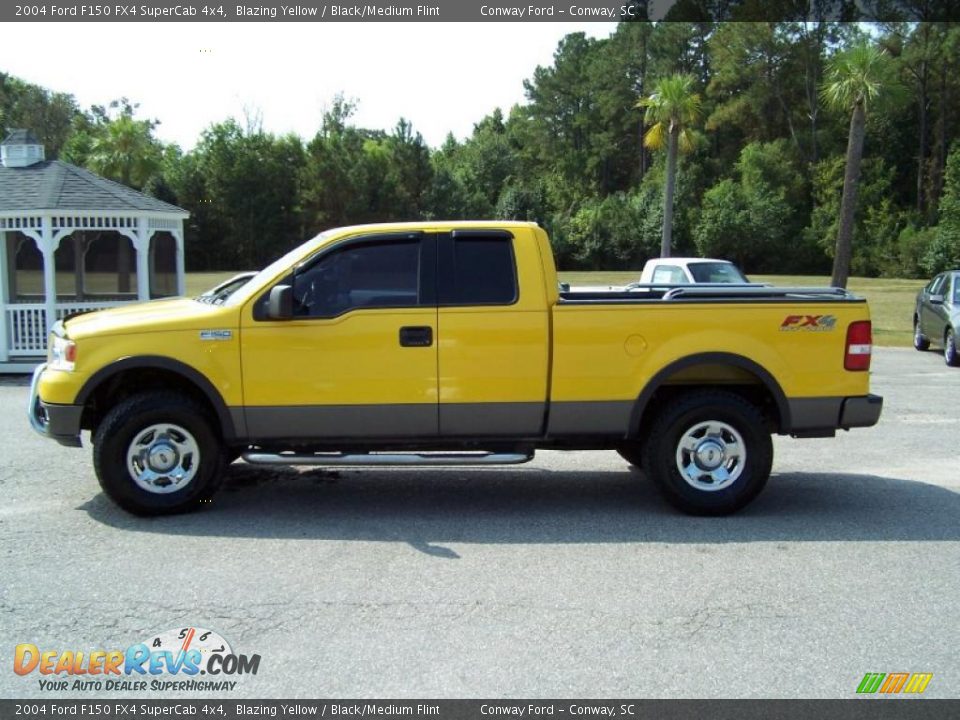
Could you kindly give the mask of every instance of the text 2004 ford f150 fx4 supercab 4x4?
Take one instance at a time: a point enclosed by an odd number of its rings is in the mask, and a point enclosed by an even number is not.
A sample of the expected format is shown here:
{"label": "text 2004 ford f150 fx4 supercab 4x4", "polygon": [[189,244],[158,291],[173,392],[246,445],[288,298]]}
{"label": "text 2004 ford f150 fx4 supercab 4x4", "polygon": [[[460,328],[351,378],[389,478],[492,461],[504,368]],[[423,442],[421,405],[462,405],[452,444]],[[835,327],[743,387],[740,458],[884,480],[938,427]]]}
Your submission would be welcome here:
{"label": "text 2004 ford f150 fx4 supercab 4x4", "polygon": [[686,512],[721,515],[741,508],[761,491],[772,468],[772,433],[818,438],[878,422],[883,399],[869,393],[871,327],[866,302],[836,289],[690,286],[626,293],[560,293],[547,233],[535,224],[514,222],[428,222],[360,226],[327,231],[276,261],[225,298],[159,301],[74,316],[52,328],[48,361],[34,376],[29,411],[32,427],[64,444],[79,446],[81,429],[91,430],[95,471],[106,494],[132,513],[153,514],[187,510],[210,498],[228,461],[240,456],[248,463],[337,466],[502,464],[528,461],[536,449],[614,449],[653,479],[669,501]]}

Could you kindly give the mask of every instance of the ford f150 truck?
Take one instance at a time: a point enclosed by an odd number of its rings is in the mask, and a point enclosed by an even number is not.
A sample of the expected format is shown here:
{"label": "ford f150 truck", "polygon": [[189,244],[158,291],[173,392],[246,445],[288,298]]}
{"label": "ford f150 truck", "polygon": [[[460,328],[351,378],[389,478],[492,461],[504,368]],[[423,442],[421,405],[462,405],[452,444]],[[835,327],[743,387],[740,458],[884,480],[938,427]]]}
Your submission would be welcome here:
{"label": "ford f150 truck", "polygon": [[514,222],[427,222],[349,227],[327,231],[278,260],[220,300],[178,298],[77,315],[53,326],[47,363],[34,374],[28,413],[33,429],[66,445],[79,446],[81,430],[91,431],[94,468],[103,490],[122,507],[137,514],[161,514],[198,507],[214,493],[226,464],[240,456],[248,463],[334,466],[507,464],[529,461],[536,449],[612,449],[643,469],[676,508],[695,514],[725,514],[743,507],[763,489],[771,470],[773,433],[803,437],[832,437],[836,430],[876,424],[883,400],[869,393],[871,326],[866,302],[838,289],[698,286],[666,287],[648,293],[560,292],[548,237],[537,224]]}

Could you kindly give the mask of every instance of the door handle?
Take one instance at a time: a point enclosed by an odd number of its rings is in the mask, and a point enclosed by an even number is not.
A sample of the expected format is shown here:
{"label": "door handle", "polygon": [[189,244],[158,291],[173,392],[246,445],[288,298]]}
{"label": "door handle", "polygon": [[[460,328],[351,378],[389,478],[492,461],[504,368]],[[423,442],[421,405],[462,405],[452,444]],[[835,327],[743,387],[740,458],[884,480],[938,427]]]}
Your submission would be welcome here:
{"label": "door handle", "polygon": [[427,347],[433,345],[433,331],[431,326],[406,326],[399,329],[399,342],[402,347]]}

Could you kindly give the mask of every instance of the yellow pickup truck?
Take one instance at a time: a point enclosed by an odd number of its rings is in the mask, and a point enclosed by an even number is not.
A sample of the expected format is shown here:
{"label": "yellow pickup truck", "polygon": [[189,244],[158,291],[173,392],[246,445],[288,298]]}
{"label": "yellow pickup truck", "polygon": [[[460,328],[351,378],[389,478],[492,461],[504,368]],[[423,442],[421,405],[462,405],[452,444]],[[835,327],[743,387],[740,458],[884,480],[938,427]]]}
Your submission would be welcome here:
{"label": "yellow pickup truck", "polygon": [[629,462],[640,466],[677,508],[694,514],[726,514],[745,506],[763,489],[772,467],[772,434],[828,438],[838,430],[876,424],[883,400],[869,393],[871,326],[866,302],[839,289],[690,285],[625,292],[560,292],[548,236],[536,223],[498,222],[432,222],[357,226],[331,230],[298,247],[229,293],[152,302],[73,316],[52,328],[48,360],[34,375],[28,414],[33,429],[66,445],[79,446],[81,430],[91,431],[95,472],[105,493],[129,512],[148,515],[199,508],[215,492],[226,464],[241,456],[247,463],[335,466],[489,465],[528,462],[536,449],[615,449]]}

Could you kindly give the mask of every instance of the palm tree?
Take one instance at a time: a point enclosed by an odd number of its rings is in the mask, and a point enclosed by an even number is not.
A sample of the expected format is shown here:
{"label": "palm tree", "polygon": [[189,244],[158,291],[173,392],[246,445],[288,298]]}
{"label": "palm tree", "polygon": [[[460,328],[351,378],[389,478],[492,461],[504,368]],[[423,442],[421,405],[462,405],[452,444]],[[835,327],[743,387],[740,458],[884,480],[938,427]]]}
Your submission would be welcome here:
{"label": "palm tree", "polygon": [[689,152],[694,147],[692,126],[699,122],[701,115],[701,100],[699,94],[694,91],[696,80],[691,74],[675,74],[656,81],[652,94],[639,100],[636,107],[645,108],[645,123],[650,126],[644,136],[644,146],[656,150],[667,147],[667,158],[661,250],[661,257],[669,257],[671,253],[673,210],[673,198],[675,189],[678,151]]}
{"label": "palm tree", "polygon": [[865,127],[868,105],[878,97],[889,82],[889,58],[884,51],[863,41],[847,50],[837,54],[830,59],[821,95],[825,104],[835,109],[851,113],[839,222],[832,276],[832,286],[845,288],[849,275],[852,252],[852,239],[856,201],[865,134]]}
{"label": "palm tree", "polygon": [[142,188],[148,179],[159,169],[160,161],[159,149],[152,135],[152,122],[144,120],[134,120],[129,114],[123,114],[102,127],[93,142],[89,162],[90,168],[102,175],[118,181],[127,186]]}

